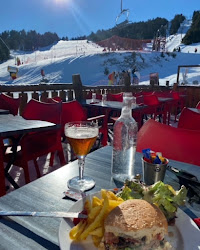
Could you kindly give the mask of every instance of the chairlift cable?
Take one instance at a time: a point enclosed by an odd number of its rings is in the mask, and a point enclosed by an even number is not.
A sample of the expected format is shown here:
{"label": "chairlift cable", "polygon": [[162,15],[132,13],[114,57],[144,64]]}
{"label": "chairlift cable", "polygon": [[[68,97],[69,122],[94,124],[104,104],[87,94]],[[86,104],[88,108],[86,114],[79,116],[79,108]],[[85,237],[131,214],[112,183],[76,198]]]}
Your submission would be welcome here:
{"label": "chairlift cable", "polygon": [[8,50],[11,50],[9,48],[2,38],[0,37],[1,40]]}

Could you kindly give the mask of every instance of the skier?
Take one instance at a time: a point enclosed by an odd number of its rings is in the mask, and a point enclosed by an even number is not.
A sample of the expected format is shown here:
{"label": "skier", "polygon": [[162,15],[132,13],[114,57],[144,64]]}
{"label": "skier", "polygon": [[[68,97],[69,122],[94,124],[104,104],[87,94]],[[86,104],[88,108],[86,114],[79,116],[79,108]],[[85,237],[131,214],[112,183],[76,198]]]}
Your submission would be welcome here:
{"label": "skier", "polygon": [[41,72],[42,80],[44,80],[45,74],[44,69],[41,69]]}
{"label": "skier", "polygon": [[134,85],[138,85],[140,76],[139,72],[134,68],[132,71],[132,84]]}
{"label": "skier", "polygon": [[108,79],[108,85],[114,85],[115,77],[115,72],[113,72],[109,74]]}

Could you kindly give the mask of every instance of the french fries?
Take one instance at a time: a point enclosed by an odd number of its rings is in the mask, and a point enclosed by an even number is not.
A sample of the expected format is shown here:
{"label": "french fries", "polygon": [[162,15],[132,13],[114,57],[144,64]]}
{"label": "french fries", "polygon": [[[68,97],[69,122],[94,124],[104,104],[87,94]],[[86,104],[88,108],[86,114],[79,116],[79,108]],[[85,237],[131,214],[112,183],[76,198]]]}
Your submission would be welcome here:
{"label": "french fries", "polygon": [[70,238],[73,240],[79,241],[84,240],[90,235],[92,236],[92,239],[95,246],[98,247],[101,241],[104,234],[104,221],[110,211],[123,202],[122,198],[116,196],[113,192],[103,189],[101,191],[101,198],[94,196],[91,201],[87,199],[84,205],[84,209],[86,212],[89,218],[81,220],[77,225],[72,228],[69,234]]}

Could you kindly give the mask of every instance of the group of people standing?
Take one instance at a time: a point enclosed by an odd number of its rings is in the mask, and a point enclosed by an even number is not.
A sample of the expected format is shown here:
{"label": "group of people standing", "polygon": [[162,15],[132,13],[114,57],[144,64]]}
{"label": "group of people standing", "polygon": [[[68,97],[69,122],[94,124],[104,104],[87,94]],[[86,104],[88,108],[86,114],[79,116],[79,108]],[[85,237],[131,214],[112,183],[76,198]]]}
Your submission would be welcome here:
{"label": "group of people standing", "polygon": [[135,67],[132,71],[130,70],[126,70],[128,71],[123,70],[122,72],[114,72],[116,71],[111,72],[108,76],[108,85],[123,85],[125,84],[124,79],[127,77],[129,77],[130,81],[132,85],[136,85],[139,84],[140,76],[140,74],[136,69]]}

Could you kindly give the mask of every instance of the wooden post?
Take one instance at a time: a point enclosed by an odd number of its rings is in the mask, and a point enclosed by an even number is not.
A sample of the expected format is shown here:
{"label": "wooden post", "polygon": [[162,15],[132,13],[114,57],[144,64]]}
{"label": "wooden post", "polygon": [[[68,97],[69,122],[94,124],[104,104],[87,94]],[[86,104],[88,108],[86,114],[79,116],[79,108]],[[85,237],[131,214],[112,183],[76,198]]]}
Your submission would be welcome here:
{"label": "wooden post", "polygon": [[178,91],[178,83],[174,83],[173,86],[173,91]]}
{"label": "wooden post", "polygon": [[65,101],[66,103],[66,91],[61,90],[60,93],[60,97],[64,103]]}
{"label": "wooden post", "polygon": [[3,161],[4,163],[3,156],[3,141],[1,137],[0,139],[0,178],[1,176],[0,185],[0,197],[6,194],[5,178],[4,169],[4,165]]}
{"label": "wooden post", "polygon": [[19,110],[19,114],[21,115],[28,101],[28,94],[23,92],[21,93],[19,94],[21,95],[19,95],[21,99]]}
{"label": "wooden post", "polygon": [[45,101],[48,97],[48,93],[49,92],[45,91],[41,93],[40,101],[44,102],[42,101],[46,102]]}
{"label": "wooden post", "polygon": [[126,72],[124,75],[124,81],[125,87],[125,91],[128,92],[130,91],[130,86],[131,84],[130,77],[129,73]]}
{"label": "wooden post", "polygon": [[68,101],[72,101],[73,99],[73,91],[71,90],[70,89],[67,93],[68,97]]}
{"label": "wooden post", "polygon": [[39,93],[35,92],[33,93],[32,94],[32,98],[38,100],[39,100]]}
{"label": "wooden post", "polygon": [[72,78],[73,88],[75,92],[75,99],[80,102],[83,100],[83,94],[82,92],[83,88],[80,76],[79,74],[74,74],[76,75],[72,75]]}
{"label": "wooden post", "polygon": [[54,97],[58,97],[58,91],[55,91],[55,89],[52,93],[52,99]]}

